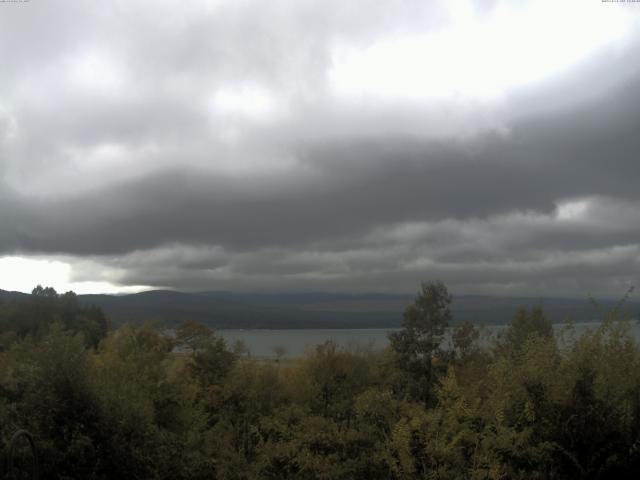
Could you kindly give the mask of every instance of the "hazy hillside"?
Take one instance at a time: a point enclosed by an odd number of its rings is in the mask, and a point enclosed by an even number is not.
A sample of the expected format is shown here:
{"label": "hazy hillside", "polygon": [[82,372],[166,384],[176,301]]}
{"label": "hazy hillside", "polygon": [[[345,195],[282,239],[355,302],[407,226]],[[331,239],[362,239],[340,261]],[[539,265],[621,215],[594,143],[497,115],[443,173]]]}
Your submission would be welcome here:
{"label": "hazy hillside", "polygon": [[[116,324],[128,322],[139,323],[149,320],[156,320],[162,323],[174,324],[186,319],[198,320],[216,328],[367,328],[399,326],[405,306],[413,301],[413,295],[399,294],[339,294],[315,292],[266,294],[262,293],[207,292],[191,293],[163,290],[155,290],[129,295],[78,295],[81,303],[99,305]],[[560,322],[569,317],[577,321],[590,321],[598,318],[598,312],[587,299],[512,298],[454,295],[453,309],[454,323],[469,320],[482,325],[503,324],[508,323],[519,306],[542,305],[549,318],[554,322]],[[24,293],[0,290],[0,300],[14,299],[24,297]],[[628,308],[634,317],[638,317],[640,301],[628,302]],[[603,300],[599,303],[605,309],[613,307],[616,303],[611,300]]]}
{"label": "hazy hillside", "polygon": [[[173,324],[184,319],[199,320],[217,328],[346,328],[391,327],[399,326],[405,306],[413,301],[413,295],[388,294],[356,294],[304,293],[259,294],[224,292],[187,293],[158,290],[123,296],[99,295],[80,295],[81,302],[98,304],[116,322],[137,322],[152,319]],[[453,311],[455,322],[466,320],[485,325],[506,323],[510,321],[516,309],[520,306],[542,305],[552,322],[560,322],[569,316],[576,321],[590,321],[598,318],[598,313],[587,299],[507,298],[480,296],[454,296]],[[628,306],[634,315],[640,310],[640,302],[630,302]],[[606,309],[615,305],[615,301],[603,300],[600,305]]]}
{"label": "hazy hillside", "polygon": [[15,291],[12,291],[0,290],[0,300],[10,300],[24,298],[29,294]]}
{"label": "hazy hillside", "polygon": [[101,306],[115,323],[126,322],[138,322],[146,320],[157,320],[168,323],[176,323],[186,319],[197,320],[218,328],[355,328],[394,326],[399,323],[401,309],[377,308],[366,305],[356,310],[345,308],[326,310],[321,308],[337,302],[335,296],[324,294],[281,295],[241,294],[222,292],[186,293],[167,291],[152,291],[124,296],[98,295],[80,295],[81,302],[93,303]]}

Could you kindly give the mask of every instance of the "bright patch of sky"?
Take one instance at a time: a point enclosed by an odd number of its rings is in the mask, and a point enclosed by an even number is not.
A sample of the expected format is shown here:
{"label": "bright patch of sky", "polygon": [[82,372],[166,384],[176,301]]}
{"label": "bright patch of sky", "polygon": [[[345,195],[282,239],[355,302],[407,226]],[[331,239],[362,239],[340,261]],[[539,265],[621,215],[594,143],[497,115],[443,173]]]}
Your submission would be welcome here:
{"label": "bright patch of sky", "polygon": [[150,288],[143,286],[124,286],[102,281],[83,281],[79,282],[71,280],[72,274],[72,266],[68,263],[62,261],[43,258],[28,258],[17,256],[0,257],[0,289],[28,293],[36,286],[35,282],[43,286],[53,287],[59,293],[73,291],[77,294],[96,293],[131,293],[141,291]]}
{"label": "bright patch of sky", "polygon": [[212,105],[216,114],[229,115],[237,115],[247,117],[253,119],[266,119],[272,116],[276,113],[276,102],[274,98],[266,89],[256,86],[245,86],[241,87],[234,87],[222,88],[216,91],[212,99]]}
{"label": "bright patch of sky", "polygon": [[586,218],[590,204],[588,200],[575,200],[558,204],[556,211],[556,219],[563,221],[578,221]]}
{"label": "bright patch of sky", "polygon": [[348,97],[360,95],[393,99],[427,100],[453,98],[494,99],[508,93],[510,89],[534,83],[565,72],[602,48],[621,46],[632,26],[632,19],[621,9],[598,2],[571,1],[553,2],[541,1],[524,3],[502,4],[491,13],[485,16],[475,13],[470,1],[454,1],[450,5],[451,21],[445,28],[426,33],[383,38],[363,49],[346,44],[338,44],[333,50],[333,66],[329,73],[330,84],[336,94]]}

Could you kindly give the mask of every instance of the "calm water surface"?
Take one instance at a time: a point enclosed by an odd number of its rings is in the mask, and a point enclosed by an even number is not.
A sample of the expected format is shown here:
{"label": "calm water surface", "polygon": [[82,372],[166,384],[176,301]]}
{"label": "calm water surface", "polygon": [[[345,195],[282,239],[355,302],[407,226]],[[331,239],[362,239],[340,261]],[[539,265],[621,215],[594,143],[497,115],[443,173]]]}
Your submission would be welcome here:
{"label": "calm water surface", "polygon": [[[366,348],[383,349],[389,344],[387,334],[398,329],[295,329],[273,330],[264,329],[248,330],[218,330],[231,347],[238,340],[243,341],[252,356],[263,357],[275,357],[278,350],[285,356],[289,357],[302,355],[309,349],[328,340],[332,340],[340,346],[354,348]],[[498,333],[506,327],[503,326],[487,326],[481,328],[481,342],[486,344]],[[575,334],[580,336],[584,331],[597,327],[598,323],[574,323]],[[632,332],[636,339],[640,341],[640,325],[636,322],[632,322]],[[553,326],[559,333],[565,325],[558,324]],[[445,344],[449,341],[446,337]]]}

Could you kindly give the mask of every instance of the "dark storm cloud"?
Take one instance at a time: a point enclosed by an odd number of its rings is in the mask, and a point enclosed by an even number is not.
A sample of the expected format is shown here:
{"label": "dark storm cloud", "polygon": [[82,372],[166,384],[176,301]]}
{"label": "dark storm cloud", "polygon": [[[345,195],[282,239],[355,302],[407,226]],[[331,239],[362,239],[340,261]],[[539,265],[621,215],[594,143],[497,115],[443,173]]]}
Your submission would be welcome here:
{"label": "dark storm cloud", "polygon": [[[110,254],[157,247],[169,243],[210,244],[243,250],[269,246],[292,247],[338,238],[358,238],[376,227],[401,222],[483,218],[515,211],[552,213],[560,201],[596,195],[640,202],[637,183],[640,173],[636,152],[640,151],[640,139],[635,133],[640,127],[640,115],[634,107],[632,88],[626,87],[584,110],[515,124],[509,137],[491,136],[460,145],[405,139],[344,140],[335,144],[291,145],[302,160],[290,176],[254,178],[175,168],[76,196],[35,200],[18,196],[10,210],[23,221],[23,233],[12,236],[12,229],[5,229],[0,241],[4,250],[21,249],[77,254],[103,253]],[[579,243],[591,233],[583,227],[566,243]],[[560,234],[552,228],[546,234],[552,238]],[[578,122],[568,122],[574,115]]]}
{"label": "dark storm cloud", "polygon": [[[425,277],[439,277],[466,291],[509,293],[573,293],[587,288],[616,293],[621,284],[637,279],[640,238],[640,161],[640,111],[640,66],[635,45],[612,57],[600,54],[573,71],[532,87],[514,89],[501,101],[428,101],[345,99],[333,94],[327,79],[335,44],[346,41],[366,47],[379,37],[440,28],[446,21],[446,9],[389,1],[369,8],[301,1],[293,10],[286,2],[251,8],[243,3],[185,7],[170,20],[162,15],[176,8],[167,4],[137,6],[116,2],[103,8],[65,4],[53,13],[50,6],[13,13],[13,21],[2,21],[2,35],[21,47],[0,46],[8,66],[0,101],[0,254],[49,254],[71,262],[75,280],[103,280],[125,285],[145,285],[192,289],[224,288],[257,289],[408,290]],[[478,11],[489,14],[497,2],[477,2]],[[149,14],[134,20],[133,10]]]}

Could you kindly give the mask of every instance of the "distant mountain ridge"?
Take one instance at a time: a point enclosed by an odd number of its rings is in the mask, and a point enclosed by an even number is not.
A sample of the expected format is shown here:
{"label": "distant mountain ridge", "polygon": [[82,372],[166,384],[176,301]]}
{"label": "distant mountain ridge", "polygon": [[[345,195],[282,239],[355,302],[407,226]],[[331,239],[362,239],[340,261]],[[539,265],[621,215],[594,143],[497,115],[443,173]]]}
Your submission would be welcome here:
{"label": "distant mountain ridge", "polygon": [[21,292],[15,291],[8,291],[0,289],[0,300],[9,300],[25,298],[29,296],[29,294]]}
{"label": "distant mountain ridge", "polygon": [[[219,291],[209,291],[192,293],[169,290],[154,290],[126,295],[110,295],[102,294],[78,295],[80,303],[99,305],[114,323],[139,323],[150,320],[173,326],[185,319],[200,321],[218,329],[283,328],[384,328],[400,326],[404,308],[414,300],[413,294],[303,292],[299,293],[250,293]],[[455,323],[467,320],[483,325],[501,325],[510,321],[518,307],[541,305],[550,319],[555,323],[562,322],[569,316],[576,322],[598,320],[599,314],[588,299],[529,298],[523,297],[497,297],[474,295],[454,295],[452,310]],[[26,298],[28,294],[0,290],[0,300]],[[631,300],[626,305],[633,317],[638,318],[640,302]],[[604,300],[599,302],[604,311],[611,308],[618,302],[611,300]]]}

